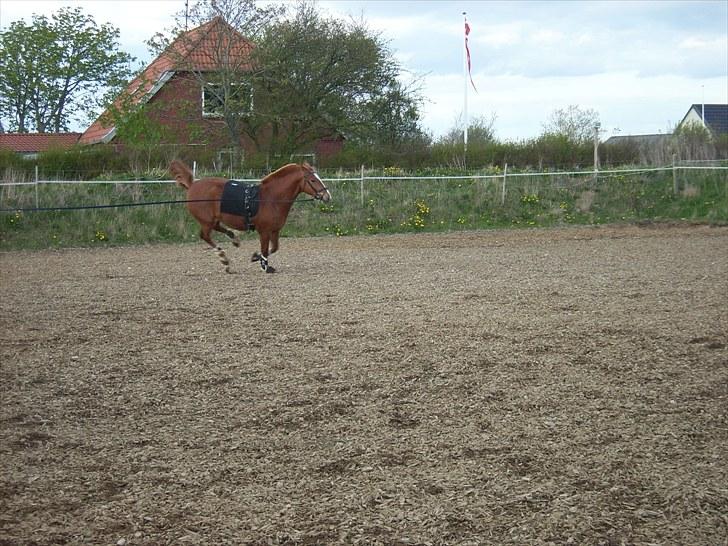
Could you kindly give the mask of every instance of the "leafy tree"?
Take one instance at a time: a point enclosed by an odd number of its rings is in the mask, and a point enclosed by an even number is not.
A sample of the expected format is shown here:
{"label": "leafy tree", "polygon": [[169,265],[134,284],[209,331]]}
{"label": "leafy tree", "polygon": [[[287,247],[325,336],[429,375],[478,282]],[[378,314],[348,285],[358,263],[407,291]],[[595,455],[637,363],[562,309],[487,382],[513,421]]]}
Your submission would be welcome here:
{"label": "leafy tree", "polygon": [[583,168],[590,165],[590,161],[593,161],[593,142],[586,140],[576,141],[567,134],[559,133],[547,133],[529,141],[528,145],[537,156],[531,160],[537,160],[538,169],[553,168],[558,169],[572,167]]}
{"label": "leafy tree", "polygon": [[680,159],[697,160],[705,160],[715,157],[715,148],[712,136],[710,132],[702,123],[696,122],[688,122],[677,127],[673,134],[673,142]]}
{"label": "leafy tree", "polygon": [[394,150],[399,150],[406,144],[429,142],[430,138],[421,128],[419,108],[421,101],[417,90],[405,88],[399,80],[394,80],[362,106],[362,129],[359,139],[367,143],[386,146]]}
{"label": "leafy tree", "polygon": [[[216,46],[212,52],[213,57],[209,60],[220,63],[220,69],[244,69],[248,64],[247,59],[236,56],[229,56],[237,42],[231,39],[237,33],[254,43],[262,34],[264,29],[283,13],[283,8],[275,6],[259,6],[255,0],[197,0],[190,8],[188,12],[180,12],[176,14],[174,28],[156,34],[146,42],[152,53],[158,55],[166,51],[170,53],[167,48],[176,39],[182,37],[192,27],[197,27],[209,22],[218,17],[222,18],[230,27],[217,36]],[[188,42],[182,45],[193,45],[195,37],[187,37]]]}
{"label": "leafy tree", "polygon": [[[193,4],[189,12],[177,14],[175,27],[168,32],[157,33],[147,43],[153,53],[166,55],[175,65],[176,69],[190,74],[204,90],[205,99],[216,104],[216,113],[225,123],[230,145],[237,148],[241,147],[241,134],[246,133],[255,133],[259,128],[250,117],[252,106],[252,76],[254,72],[250,56],[253,43],[261,37],[265,28],[282,13],[282,8],[274,6],[258,6],[255,0],[201,0]],[[196,33],[188,32],[190,26],[197,27],[214,24],[214,28],[208,28],[204,46],[200,48],[199,37]],[[185,55],[194,48],[199,53],[191,60]],[[203,60],[200,56],[200,50],[207,56]]]}
{"label": "leafy tree", "polygon": [[[494,113],[490,118],[483,116],[478,116],[468,121],[468,142],[470,146],[476,146],[486,144],[495,141],[495,135],[494,126],[496,117]],[[437,141],[441,144],[455,146],[461,146],[463,143],[463,121],[461,117],[457,118],[454,126]]]}
{"label": "leafy tree", "polygon": [[269,137],[270,149],[283,153],[293,151],[323,136],[339,132],[353,139],[385,138],[392,142],[416,130],[418,117],[416,93],[398,83],[400,68],[381,37],[371,32],[362,20],[344,20],[323,16],[312,3],[299,2],[292,16],[277,22],[268,28],[254,51],[254,65],[259,68],[253,79],[255,104],[253,115],[257,121],[270,126],[270,134],[250,134],[251,138]]}
{"label": "leafy tree", "polygon": [[[259,150],[284,155],[294,152],[322,137],[340,133],[351,139],[366,142],[381,139],[393,144],[417,133],[419,99],[415,91],[400,84],[397,77],[400,69],[384,42],[360,21],[346,21],[322,16],[313,3],[298,2],[289,13],[273,6],[259,7],[254,0],[201,0],[192,9],[190,17],[196,25],[221,17],[223,21],[213,47],[208,47],[210,64],[217,70],[190,69],[219,106],[219,114],[224,119],[232,145],[239,145],[243,135]],[[177,52],[169,50],[173,36],[158,35],[150,44],[154,49],[175,55],[182,61],[186,47],[183,43]],[[194,36],[179,34],[180,23],[178,19],[177,38],[193,40]]]}
{"label": "leafy tree", "polygon": [[120,141],[124,143],[126,153],[130,161],[132,171],[137,172],[150,169],[152,159],[159,150],[159,144],[169,139],[170,131],[164,124],[160,123],[157,115],[158,105],[139,100],[135,93],[128,94],[122,93],[107,109],[102,120],[105,124],[115,127],[116,135]]}
{"label": "leafy tree", "polygon": [[570,141],[579,144],[584,144],[588,142],[593,142],[595,134],[595,128],[600,125],[600,120],[598,112],[592,109],[583,109],[576,105],[571,105],[564,109],[557,109],[552,112],[547,122],[543,125],[544,135],[554,135],[566,137]]}
{"label": "leafy tree", "polygon": [[31,130],[56,132],[68,130],[69,124],[83,115],[91,116],[98,103],[95,97],[105,88],[121,86],[130,74],[129,65],[134,58],[118,50],[119,30],[108,24],[98,26],[91,16],[84,15],[80,8],[64,7],[49,18],[44,15],[34,15],[30,25],[21,20],[13,22],[7,30],[0,32],[0,118],[6,120],[8,128],[13,131],[26,132]]}
{"label": "leafy tree", "polygon": [[453,126],[435,142],[432,148],[433,157],[453,168],[458,168],[462,169],[469,165],[474,166],[482,162],[491,163],[501,162],[502,158],[498,156],[498,148],[493,127],[496,117],[493,113],[490,118],[481,115],[468,120],[468,149],[465,153],[464,144],[464,121],[462,116],[457,117]]}

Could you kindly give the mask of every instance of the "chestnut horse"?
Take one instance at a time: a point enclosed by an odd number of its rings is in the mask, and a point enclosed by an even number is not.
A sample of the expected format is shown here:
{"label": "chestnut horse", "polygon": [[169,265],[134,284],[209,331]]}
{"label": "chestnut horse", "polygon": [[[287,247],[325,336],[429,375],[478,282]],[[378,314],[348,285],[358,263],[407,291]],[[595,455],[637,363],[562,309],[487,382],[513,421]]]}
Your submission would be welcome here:
{"label": "chestnut horse", "polygon": [[258,261],[265,272],[272,273],[276,270],[269,263],[269,256],[279,249],[279,234],[285,223],[291,207],[299,194],[304,193],[324,202],[329,202],[332,196],[316,172],[308,163],[286,165],[263,178],[258,187],[257,204],[257,212],[249,219],[239,215],[221,212],[222,192],[229,181],[225,178],[209,177],[194,181],[192,172],[189,167],[179,160],[173,160],[170,166],[170,170],[177,184],[187,189],[187,208],[201,226],[200,237],[215,250],[226,271],[230,272],[229,261],[223,249],[213,241],[210,233],[214,230],[229,236],[236,247],[240,246],[240,239],[230,228],[240,231],[254,229],[259,233],[260,251],[253,254],[252,261]]}

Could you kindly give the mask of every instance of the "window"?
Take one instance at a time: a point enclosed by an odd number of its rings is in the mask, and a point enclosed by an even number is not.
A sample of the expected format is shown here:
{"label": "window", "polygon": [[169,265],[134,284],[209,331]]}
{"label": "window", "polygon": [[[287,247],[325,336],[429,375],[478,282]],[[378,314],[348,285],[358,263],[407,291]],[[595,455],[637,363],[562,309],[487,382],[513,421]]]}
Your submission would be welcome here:
{"label": "window", "polygon": [[225,111],[224,105],[227,103],[230,112],[240,115],[251,113],[253,104],[251,87],[246,84],[233,84],[226,87],[224,85],[213,83],[207,83],[203,85],[202,104],[202,111],[203,117],[222,117]]}

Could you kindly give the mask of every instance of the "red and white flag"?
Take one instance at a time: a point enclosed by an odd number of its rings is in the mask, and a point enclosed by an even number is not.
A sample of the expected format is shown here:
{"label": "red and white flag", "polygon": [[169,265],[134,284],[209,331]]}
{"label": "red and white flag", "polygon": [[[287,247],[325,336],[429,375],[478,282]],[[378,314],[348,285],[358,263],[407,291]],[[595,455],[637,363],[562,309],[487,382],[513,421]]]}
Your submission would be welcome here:
{"label": "red and white flag", "polygon": [[474,90],[477,92],[477,89],[473,81],[471,71],[471,59],[469,47],[468,42],[468,36],[470,32],[470,27],[466,19],[465,20],[464,28],[465,34],[465,48],[467,60],[467,66],[468,74],[469,78]]}

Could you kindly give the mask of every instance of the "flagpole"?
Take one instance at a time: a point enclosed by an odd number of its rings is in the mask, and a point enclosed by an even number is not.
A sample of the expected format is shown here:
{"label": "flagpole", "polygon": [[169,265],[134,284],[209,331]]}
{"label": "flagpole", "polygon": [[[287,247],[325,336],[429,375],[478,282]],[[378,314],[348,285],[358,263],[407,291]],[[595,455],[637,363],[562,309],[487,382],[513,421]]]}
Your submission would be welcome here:
{"label": "flagpole", "polygon": [[[464,125],[463,139],[464,145],[464,153],[467,154],[468,140],[468,80],[469,74],[467,53],[467,34],[465,32],[463,42],[463,50],[464,90],[464,105],[463,109]],[[466,12],[463,12],[464,26],[467,26]]]}

